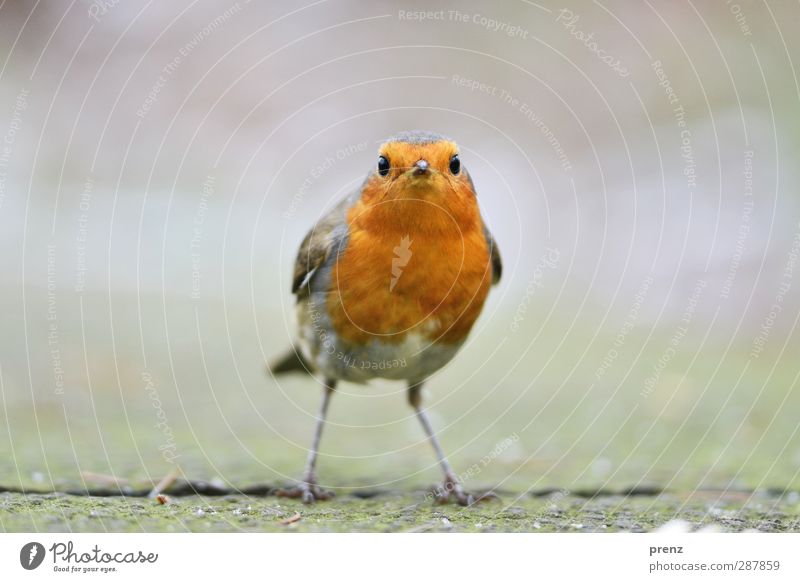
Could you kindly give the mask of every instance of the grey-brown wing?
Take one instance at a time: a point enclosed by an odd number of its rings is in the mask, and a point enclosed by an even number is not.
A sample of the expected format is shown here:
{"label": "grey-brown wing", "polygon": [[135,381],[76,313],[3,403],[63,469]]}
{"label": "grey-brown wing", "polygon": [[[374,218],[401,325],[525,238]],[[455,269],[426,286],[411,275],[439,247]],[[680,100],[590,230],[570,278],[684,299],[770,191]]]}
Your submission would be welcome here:
{"label": "grey-brown wing", "polygon": [[348,209],[357,201],[357,192],[341,201],[317,222],[302,242],[295,262],[292,285],[292,292],[300,298],[308,295],[312,281],[321,267],[331,257],[332,253],[339,252],[347,238],[348,232],[346,216]]}
{"label": "grey-brown wing", "polygon": [[502,261],[497,243],[488,228],[484,225],[483,229],[486,242],[489,247],[491,264],[492,266],[492,285],[497,284],[500,280],[502,273]]}
{"label": "grey-brown wing", "polygon": [[[483,228],[484,236],[490,252],[490,257],[492,268],[492,285],[496,284],[500,281],[502,273],[502,262],[499,249],[493,236],[485,224],[483,222]],[[475,189],[474,183],[470,175],[465,171],[466,177],[474,193]]]}

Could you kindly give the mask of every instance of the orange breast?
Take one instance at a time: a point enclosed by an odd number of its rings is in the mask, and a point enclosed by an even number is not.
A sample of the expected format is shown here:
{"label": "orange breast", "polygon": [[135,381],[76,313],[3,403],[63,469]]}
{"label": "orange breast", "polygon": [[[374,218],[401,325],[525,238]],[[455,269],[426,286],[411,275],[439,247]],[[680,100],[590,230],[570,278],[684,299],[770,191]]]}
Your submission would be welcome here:
{"label": "orange breast", "polygon": [[333,268],[328,308],[334,329],[345,340],[363,345],[376,338],[386,343],[400,343],[408,333],[420,333],[432,341],[455,343],[463,341],[480,313],[491,283],[490,259],[477,207],[470,210],[475,218],[466,221],[460,216],[457,221],[450,211],[421,200],[392,201],[392,208],[366,208],[357,204],[349,213],[350,234],[348,244]]}

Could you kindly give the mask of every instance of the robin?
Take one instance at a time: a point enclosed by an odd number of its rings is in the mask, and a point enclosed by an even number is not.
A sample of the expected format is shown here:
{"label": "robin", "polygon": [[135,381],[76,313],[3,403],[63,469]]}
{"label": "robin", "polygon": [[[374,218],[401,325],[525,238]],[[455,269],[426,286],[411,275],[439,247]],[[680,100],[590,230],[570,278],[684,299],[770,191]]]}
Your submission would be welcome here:
{"label": "robin", "polygon": [[441,448],[421,401],[421,390],[426,379],[452,359],[463,343],[480,313],[491,285],[499,282],[502,266],[498,247],[482,219],[473,183],[462,163],[457,144],[442,135],[413,130],[393,136],[380,147],[377,163],[358,190],[344,199],[316,224],[302,242],[294,267],[292,293],[296,295],[299,332],[295,349],[271,366],[272,373],[308,372],[323,380],[324,394],[303,479],[295,488],[279,491],[282,496],[301,498],[306,504],[333,496],[319,486],[316,477],[316,462],[321,436],[331,397],[338,381],[364,383],[375,378],[406,381],[408,385],[408,399],[434,449],[444,476],[444,485],[435,491],[439,503],[453,499],[464,506],[481,499],[464,491]]}

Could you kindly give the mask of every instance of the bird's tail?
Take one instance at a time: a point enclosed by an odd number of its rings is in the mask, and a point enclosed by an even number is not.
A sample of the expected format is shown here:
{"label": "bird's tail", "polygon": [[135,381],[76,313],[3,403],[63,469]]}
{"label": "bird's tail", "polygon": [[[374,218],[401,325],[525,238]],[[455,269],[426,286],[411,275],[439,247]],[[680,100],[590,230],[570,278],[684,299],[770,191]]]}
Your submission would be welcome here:
{"label": "bird's tail", "polygon": [[311,367],[307,361],[297,349],[293,347],[283,356],[275,360],[268,364],[268,371],[275,375],[285,374],[294,372],[305,373],[311,373]]}

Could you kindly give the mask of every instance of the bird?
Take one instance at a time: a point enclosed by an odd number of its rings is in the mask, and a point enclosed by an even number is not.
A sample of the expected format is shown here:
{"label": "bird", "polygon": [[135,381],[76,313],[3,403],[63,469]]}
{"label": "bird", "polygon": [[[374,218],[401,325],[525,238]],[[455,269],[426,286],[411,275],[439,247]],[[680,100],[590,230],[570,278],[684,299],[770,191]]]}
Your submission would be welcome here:
{"label": "bird", "polygon": [[296,486],[279,490],[281,496],[299,498],[307,505],[334,495],[318,485],[316,463],[329,406],[338,382],[366,383],[377,378],[406,382],[408,401],[433,448],[444,477],[443,484],[434,490],[438,503],[455,502],[463,506],[494,497],[492,493],[475,496],[464,489],[442,449],[422,401],[422,389],[429,377],[450,361],[461,348],[483,307],[491,286],[499,283],[503,267],[498,247],[481,214],[473,181],[462,162],[458,145],[450,138],[430,131],[402,131],[381,143],[377,162],[358,188],[339,202],[314,225],[301,244],[295,261],[291,291],[295,296],[299,332],[291,349],[268,367],[275,376],[299,371],[317,377],[323,386],[323,397],[302,479]]}

